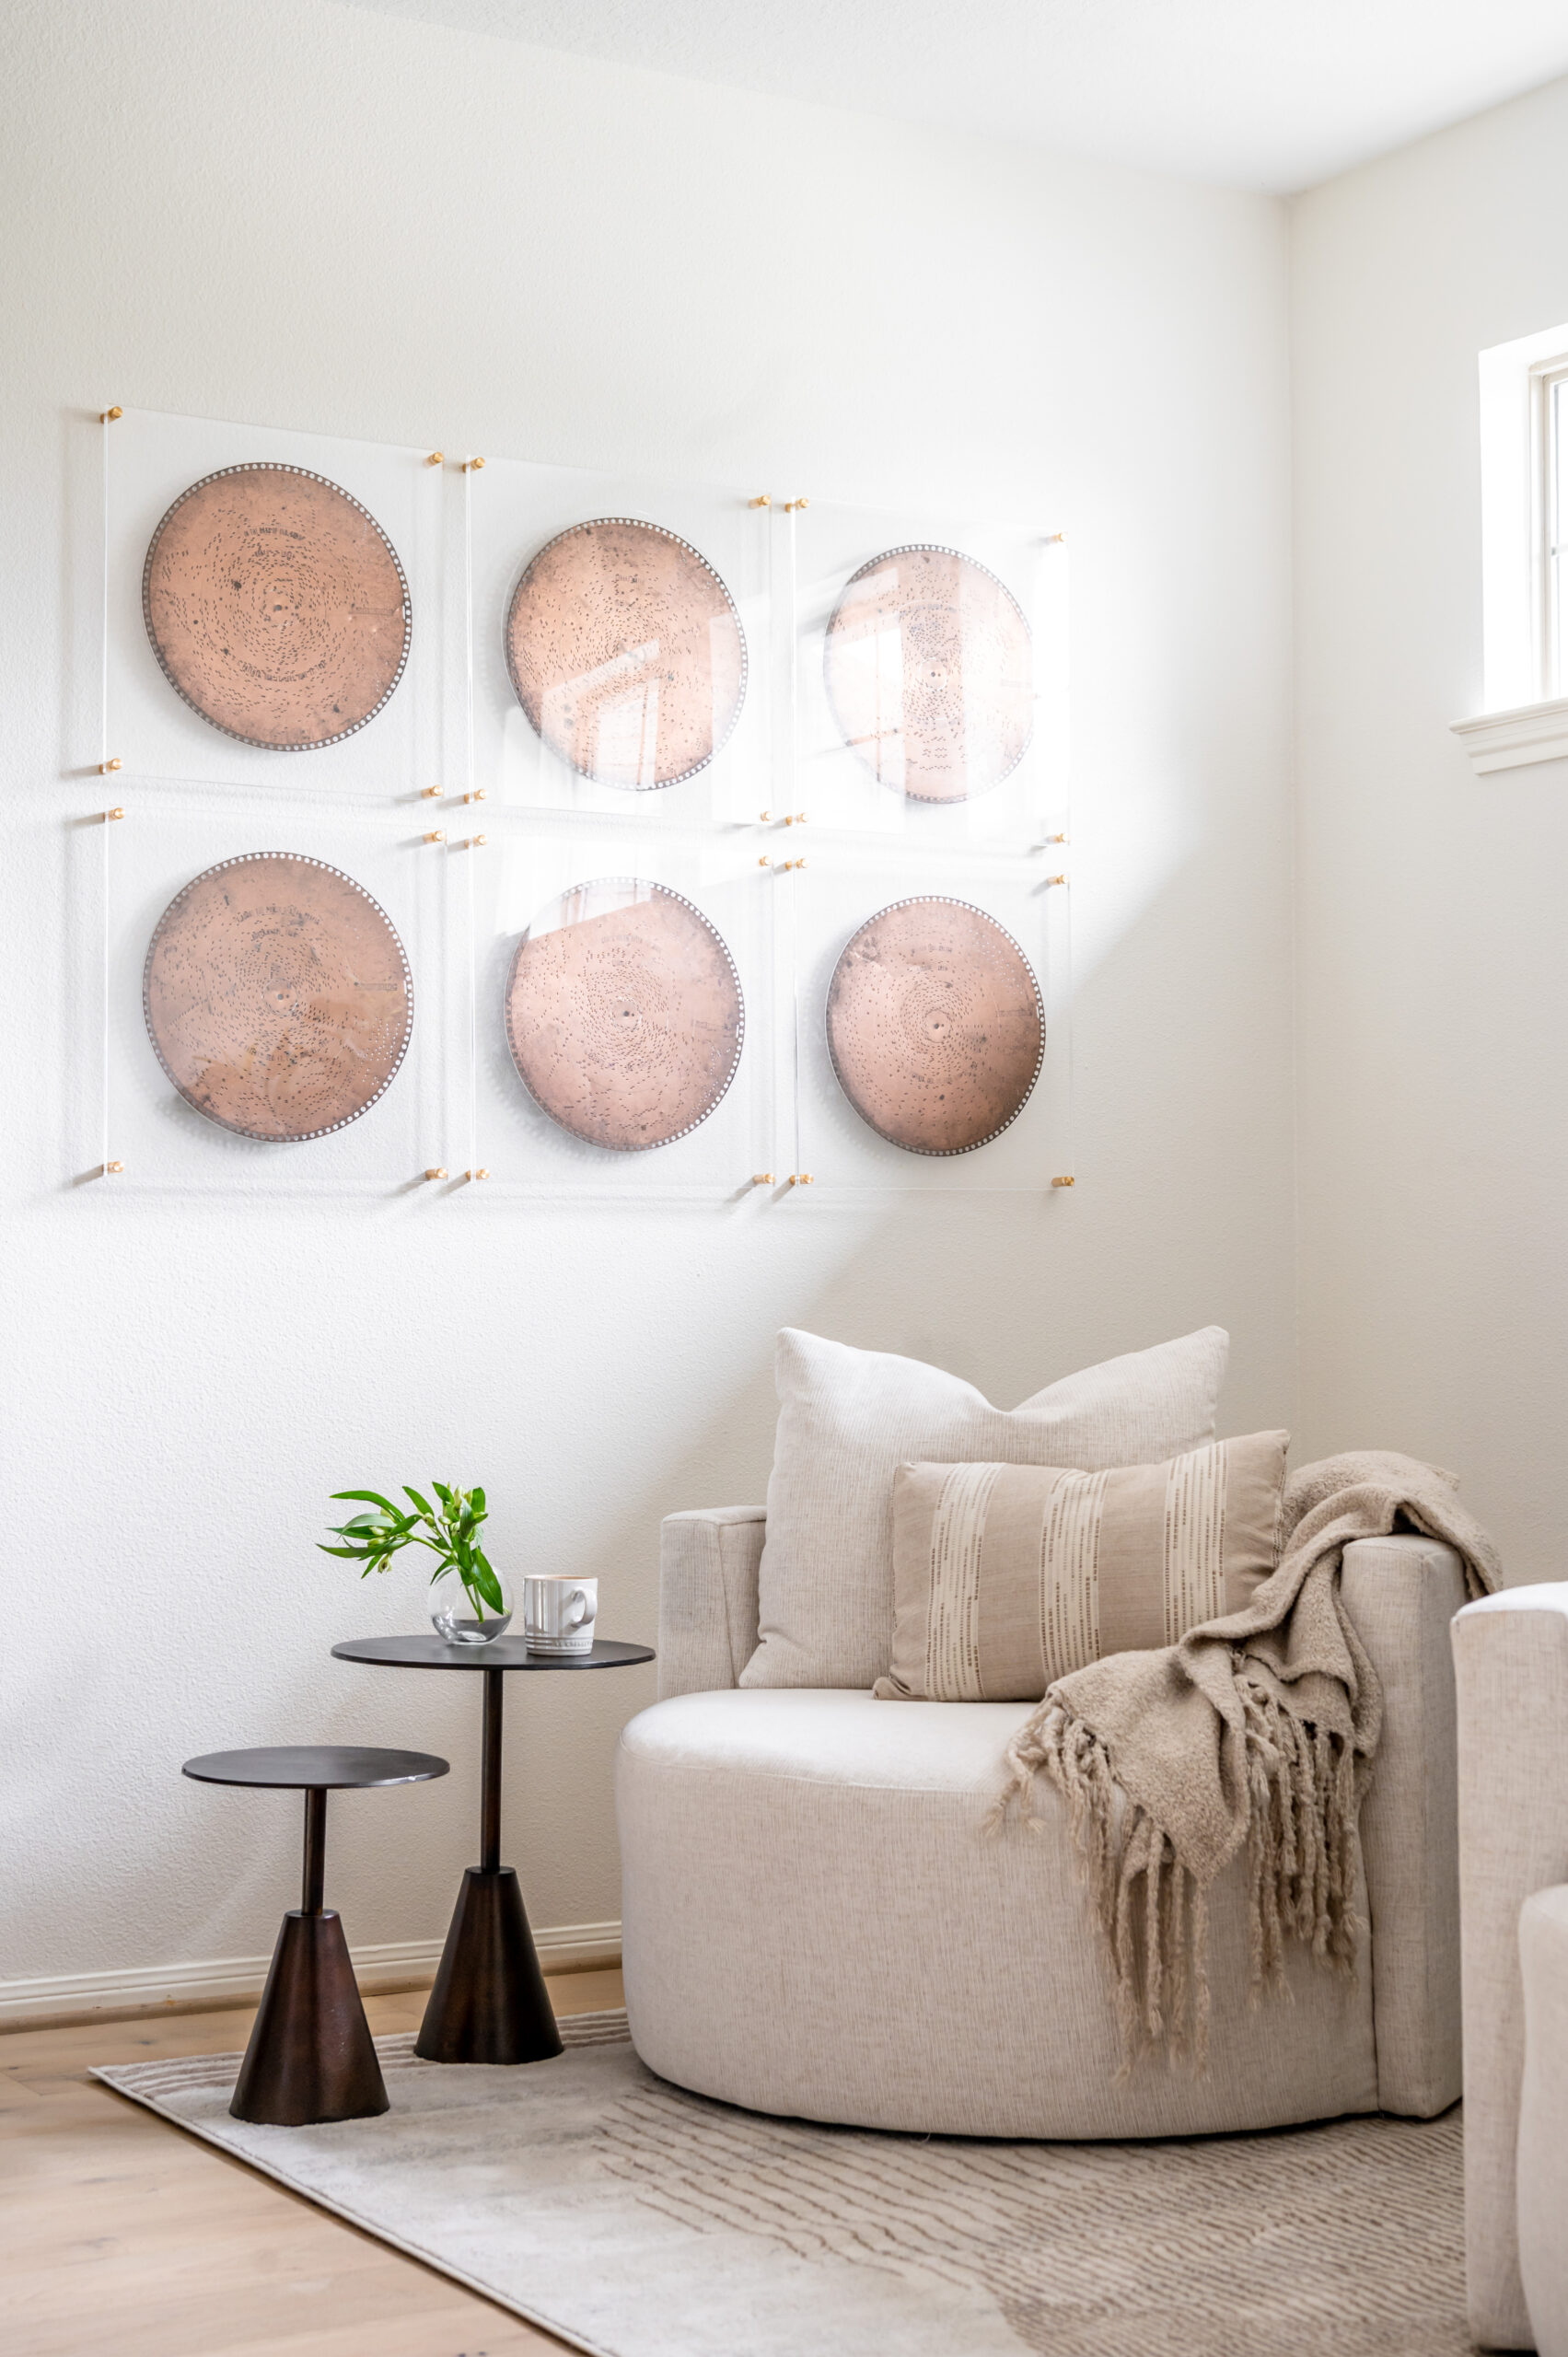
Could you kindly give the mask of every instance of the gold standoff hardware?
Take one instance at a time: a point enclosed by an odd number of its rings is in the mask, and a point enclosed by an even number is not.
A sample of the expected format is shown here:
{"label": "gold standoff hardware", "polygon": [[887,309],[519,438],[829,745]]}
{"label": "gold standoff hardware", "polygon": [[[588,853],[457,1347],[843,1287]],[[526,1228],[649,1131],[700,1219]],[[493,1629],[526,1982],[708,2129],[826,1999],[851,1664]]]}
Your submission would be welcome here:
{"label": "gold standoff hardware", "polygon": [[482,833],[469,839],[469,848],[484,847],[487,843],[487,836]]}
{"label": "gold standoff hardware", "polygon": [[758,864],[760,867],[769,868],[772,863],[767,854],[763,854],[759,857]]}
{"label": "gold standoff hardware", "polygon": [[463,803],[468,804],[482,801],[487,798],[487,789],[480,788],[475,790],[465,792],[462,797]]}
{"label": "gold standoff hardware", "polygon": [[102,1167],[104,1176],[122,1174],[124,1167],[123,1162],[119,1160],[113,1160],[105,1163]]}
{"label": "gold standoff hardware", "polygon": [[813,1174],[807,1172],[791,1173],[787,1182],[788,1186],[808,1186],[814,1182]]}
{"label": "gold standoff hardware", "polygon": [[774,1182],[773,1174],[770,1171],[753,1173],[751,1183],[755,1186],[772,1186]]}
{"label": "gold standoff hardware", "polygon": [[759,813],[759,823],[767,823],[771,822],[771,811],[764,809]]}
{"label": "gold standoff hardware", "polygon": [[771,495],[765,493],[751,498],[748,504],[751,509],[763,509],[770,508],[772,505]]}
{"label": "gold standoff hardware", "polygon": [[[100,423],[107,424],[120,420],[124,413],[121,406],[115,404],[100,413]],[[120,1165],[110,1165],[107,1168],[120,1168]]]}
{"label": "gold standoff hardware", "polygon": [[807,508],[809,504],[808,498],[803,495],[784,502],[784,512],[789,513]]}
{"label": "gold standoff hardware", "polygon": [[1068,537],[1063,529],[1046,536],[1046,545],[1065,545]]}
{"label": "gold standoff hardware", "polygon": [[783,823],[787,827],[796,824],[803,824],[807,822],[807,814],[804,811],[792,815],[786,815]]}
{"label": "gold standoff hardware", "polygon": [[444,787],[438,784],[433,784],[421,790],[421,798],[442,798],[444,795]]}
{"label": "gold standoff hardware", "polygon": [[449,1174],[445,1167],[430,1167],[424,1171],[424,1178],[426,1181],[444,1180]]}
{"label": "gold standoff hardware", "polygon": [[1063,872],[1045,878],[1046,886],[1065,886],[1069,879]]}
{"label": "gold standoff hardware", "polygon": [[104,816],[106,823],[122,819],[124,816],[124,810],[122,806],[116,806],[105,811]]}
{"label": "gold standoff hardware", "polygon": [[477,1167],[469,1170],[464,1173],[465,1179],[471,1181],[488,1180],[490,1174],[487,1168],[482,1167]]}
{"label": "gold standoff hardware", "polygon": [[1059,832],[1043,838],[1044,846],[1069,844],[1070,837],[1064,832]]}
{"label": "gold standoff hardware", "polygon": [[1051,1184],[1053,1189],[1071,1189],[1076,1182],[1072,1175],[1056,1176],[1051,1178]]}
{"label": "gold standoff hardware", "polygon": [[427,467],[434,467],[440,466],[444,461],[444,453],[438,449],[428,454],[424,463]]}
{"label": "gold standoff hardware", "polygon": [[447,840],[445,830],[437,830],[425,832],[424,839],[424,842],[428,844],[442,844]]}
{"label": "gold standoff hardware", "polygon": [[482,470],[485,464],[485,459],[482,456],[464,461],[462,470],[466,472]]}
{"label": "gold standoff hardware", "polygon": [[122,767],[122,760],[119,757],[113,757],[106,760],[99,765],[99,774],[109,774],[119,772]]}

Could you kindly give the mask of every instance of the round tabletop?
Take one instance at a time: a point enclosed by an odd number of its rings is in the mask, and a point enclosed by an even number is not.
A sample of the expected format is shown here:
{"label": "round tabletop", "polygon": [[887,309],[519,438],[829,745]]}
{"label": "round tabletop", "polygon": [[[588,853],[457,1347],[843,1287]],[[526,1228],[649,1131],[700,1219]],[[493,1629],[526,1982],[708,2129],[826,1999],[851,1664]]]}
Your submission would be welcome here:
{"label": "round tabletop", "polygon": [[238,1749],[197,1757],[183,1763],[182,1773],[193,1779],[225,1784],[294,1789],[355,1789],[433,1780],[447,1774],[450,1763],[443,1758],[417,1751],[351,1746],[300,1746]]}
{"label": "round tabletop", "polygon": [[503,1636],[484,1644],[454,1645],[431,1635],[412,1635],[345,1641],[331,1647],[333,1657],[383,1666],[470,1670],[577,1671],[632,1666],[649,1662],[656,1657],[650,1647],[605,1640],[597,1641],[589,1651],[574,1655],[548,1655],[529,1653],[522,1637]]}

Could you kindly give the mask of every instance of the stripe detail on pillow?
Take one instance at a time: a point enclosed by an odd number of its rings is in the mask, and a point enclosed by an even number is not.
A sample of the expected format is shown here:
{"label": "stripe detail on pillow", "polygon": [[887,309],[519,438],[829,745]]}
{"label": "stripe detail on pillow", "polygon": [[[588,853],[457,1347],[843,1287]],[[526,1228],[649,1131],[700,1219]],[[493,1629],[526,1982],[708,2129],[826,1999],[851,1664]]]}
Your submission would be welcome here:
{"label": "stripe detail on pillow", "polygon": [[941,1486],[930,1530],[930,1595],[926,1646],[927,1689],[964,1700],[983,1700],[980,1663],[981,1561],[987,1505],[1002,1467],[983,1463],[952,1467]]}
{"label": "stripe detail on pillow", "polygon": [[1053,1680],[1109,1654],[1173,1644],[1190,1630],[1240,1608],[1276,1566],[1287,1434],[1271,1432],[1210,1445],[1161,1464],[1096,1472],[1005,1464],[904,1465],[894,1479],[895,1635],[891,1670],[875,1690],[889,1698],[961,1701],[1038,1699]]}

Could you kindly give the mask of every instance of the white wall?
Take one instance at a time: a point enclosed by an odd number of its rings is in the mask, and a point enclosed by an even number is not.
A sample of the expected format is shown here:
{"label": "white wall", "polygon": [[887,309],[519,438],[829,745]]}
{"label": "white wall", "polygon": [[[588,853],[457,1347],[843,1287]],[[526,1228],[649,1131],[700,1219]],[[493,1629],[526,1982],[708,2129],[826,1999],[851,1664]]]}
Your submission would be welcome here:
{"label": "white wall", "polygon": [[[771,1337],[784,1321],[947,1363],[1007,1403],[1073,1365],[1215,1318],[1234,1332],[1229,1428],[1288,1421],[1292,1399],[1286,364],[1283,215],[1275,204],[699,86],[302,0],[11,0],[0,36],[5,523],[0,610],[6,1243],[5,1890],[0,1979],[261,1952],[294,1885],[293,1806],[180,1783],[181,1757],[227,1743],[356,1737],[448,1751],[447,1784],[342,1803],[330,1885],[356,1942],[435,1934],[473,1847],[474,1696],[455,1682],[349,1670],[327,1658],[340,1634],[421,1624],[417,1571],[369,1594],[313,1550],[330,1489],[451,1469],[488,1484],[509,1562],[598,1573],[610,1633],[652,1637],[660,1514],[761,1495],[772,1445]],[[64,898],[72,816],[99,806],[90,682],[71,674],[68,461],[109,401],[547,459],[1055,517],[1075,548],[1077,1189],[1040,1202],[953,1200],[776,1219],[503,1205],[448,1222],[401,1204],[158,1201],[71,1182],[94,1051],[79,912]],[[619,1913],[607,1776],[615,1728],[653,1689],[641,1674],[542,1682],[512,1701],[508,1840],[540,1924],[591,1923]]]}
{"label": "white wall", "polygon": [[1568,318],[1568,83],[1561,82],[1315,191],[1294,207],[1300,833],[1301,1446],[1377,1445],[1411,1449],[1460,1471],[1467,1498],[1497,1534],[1510,1581],[1562,1577],[1568,1569],[1561,1497],[1564,1371],[1568,1371],[1568,1060],[1563,1048],[1568,991],[1568,761],[1477,777],[1447,722],[1482,709],[1478,352]]}

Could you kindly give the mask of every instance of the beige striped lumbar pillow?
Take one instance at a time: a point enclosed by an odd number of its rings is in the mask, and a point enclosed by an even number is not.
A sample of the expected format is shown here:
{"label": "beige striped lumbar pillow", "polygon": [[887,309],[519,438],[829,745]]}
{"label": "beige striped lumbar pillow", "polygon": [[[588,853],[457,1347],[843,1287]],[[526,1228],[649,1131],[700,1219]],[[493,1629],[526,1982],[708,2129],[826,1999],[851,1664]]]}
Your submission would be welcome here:
{"label": "beige striped lumbar pillow", "polygon": [[1174,1644],[1188,1630],[1243,1607],[1277,1565],[1287,1433],[1270,1432],[1211,1444],[1162,1464],[1095,1472],[1005,1463],[904,1464],[893,1477],[895,1623],[891,1670],[874,1688],[879,1698],[954,1701],[1039,1700],[1051,1681],[1111,1653]]}

